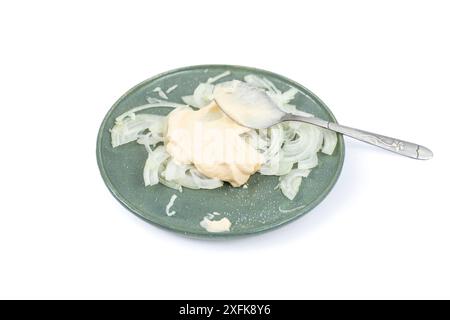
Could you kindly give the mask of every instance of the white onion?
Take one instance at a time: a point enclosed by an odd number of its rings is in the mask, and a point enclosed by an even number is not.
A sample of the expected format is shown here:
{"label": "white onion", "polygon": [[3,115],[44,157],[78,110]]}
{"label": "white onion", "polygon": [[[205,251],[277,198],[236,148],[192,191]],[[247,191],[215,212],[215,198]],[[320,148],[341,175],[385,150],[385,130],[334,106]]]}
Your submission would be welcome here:
{"label": "white onion", "polygon": [[167,100],[168,98],[164,91],[159,87],[158,87],[154,89],[153,92],[157,92],[160,97]]}
{"label": "white onion", "polygon": [[190,95],[188,96],[183,96],[182,99],[185,104],[190,106],[194,106],[195,102],[193,96],[194,95]]}
{"label": "white onion", "polygon": [[293,200],[298,193],[302,180],[303,177],[308,177],[310,170],[295,169],[291,171],[291,172],[284,176],[280,177],[280,188],[282,192],[288,199]]}
{"label": "white onion", "polygon": [[154,98],[150,98],[146,99],[152,101],[152,103],[151,103],[133,108],[116,118],[116,123],[118,123],[129,117],[129,118],[133,118],[136,116],[135,113],[138,112],[148,109],[166,107],[172,108],[185,107],[186,105],[171,102],[159,100]]}
{"label": "white onion", "polygon": [[194,107],[201,108],[207,105],[212,101],[213,97],[213,93],[214,85],[209,83],[200,83],[200,84],[195,90],[193,96]]}
{"label": "white onion", "polygon": [[149,186],[155,185],[159,183],[159,169],[161,165],[169,156],[169,155],[165,150],[164,146],[159,146],[154,150],[149,153],[144,167],[143,174],[144,182],[145,186]]}
{"label": "white onion", "polygon": [[183,102],[187,104],[196,108],[201,108],[209,104],[213,99],[214,82],[218,80],[231,74],[231,71],[226,71],[216,76],[209,78],[207,82],[201,83],[194,89],[193,95],[183,96],[182,98]]}
{"label": "white onion", "polygon": [[337,134],[333,131],[326,129],[322,129],[324,139],[322,149],[321,148],[322,153],[324,153],[328,155],[332,155],[337,144]]}
{"label": "white onion", "polygon": [[174,181],[169,181],[165,180],[165,179],[161,174],[159,177],[159,182],[164,185],[177,191],[182,192],[182,186],[178,183]]}
{"label": "white onion", "polygon": [[202,189],[214,189],[223,186],[223,181],[220,180],[207,177],[200,173],[197,169],[193,168],[189,169],[193,181],[195,185]]}
{"label": "white onion", "polygon": [[213,83],[220,79],[225,77],[231,74],[232,73],[228,70],[214,77],[208,79],[207,82],[208,83]]}
{"label": "white onion", "polygon": [[182,164],[178,164],[172,159],[170,159],[167,163],[167,164],[164,171],[164,178],[169,181],[176,181],[184,176],[186,172],[190,167],[187,165]]}
{"label": "white onion", "polygon": [[180,164],[176,163],[173,159],[169,159],[163,171],[161,172],[160,176],[165,182],[169,183],[171,187],[178,190],[180,186],[187,187],[191,189],[214,189],[223,186],[223,181],[217,179],[213,179],[205,176],[199,172],[196,168],[191,165]]}
{"label": "white onion", "polygon": [[111,131],[112,146],[115,147],[137,140],[140,135],[143,131],[148,130],[157,134],[162,134],[163,128],[165,121],[165,117],[156,115],[146,114],[141,114],[133,116],[135,118],[125,118],[115,124]]}
{"label": "white onion", "polygon": [[310,157],[303,160],[298,161],[297,166],[298,170],[299,169],[307,170],[305,169],[311,169],[317,166],[318,164],[318,157],[316,153],[315,153],[310,156]]}
{"label": "white onion", "polygon": [[286,158],[292,161],[299,161],[310,158],[314,154],[318,152],[322,145],[323,141],[323,137],[322,130],[312,125],[304,123],[296,123],[292,122],[295,130],[297,135],[295,139],[290,141],[286,141],[282,149]]}
{"label": "white onion", "polygon": [[177,84],[176,84],[172,86],[166,90],[166,94],[168,94],[175,90],[178,86]]}

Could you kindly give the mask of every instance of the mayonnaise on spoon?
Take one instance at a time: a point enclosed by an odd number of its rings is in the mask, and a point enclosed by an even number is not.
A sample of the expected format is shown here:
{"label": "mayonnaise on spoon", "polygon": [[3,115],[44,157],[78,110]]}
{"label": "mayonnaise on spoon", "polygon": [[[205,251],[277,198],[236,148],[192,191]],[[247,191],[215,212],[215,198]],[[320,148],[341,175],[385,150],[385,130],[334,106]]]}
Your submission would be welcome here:
{"label": "mayonnaise on spoon", "polygon": [[238,80],[233,80],[217,84],[214,89],[213,96],[220,108],[232,119],[236,122],[246,127],[257,129],[267,128],[278,122],[282,121],[282,117],[286,115],[263,90]]}

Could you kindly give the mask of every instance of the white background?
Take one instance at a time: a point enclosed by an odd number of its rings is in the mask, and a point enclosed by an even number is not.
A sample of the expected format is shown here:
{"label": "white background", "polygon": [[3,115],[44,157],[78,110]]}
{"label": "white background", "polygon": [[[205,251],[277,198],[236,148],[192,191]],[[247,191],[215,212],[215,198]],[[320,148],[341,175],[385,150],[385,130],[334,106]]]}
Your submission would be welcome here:
{"label": "white background", "polygon": [[[5,1],[0,4],[0,132],[1,136],[0,269],[0,298],[409,298],[450,298],[450,271],[449,148],[450,12],[446,1],[183,1]],[[300,82],[322,98],[342,123],[424,144],[436,152],[433,160],[420,162],[391,154],[346,139],[347,154],[342,174],[331,194],[310,214],[278,230],[246,239],[212,242],[187,239],[147,224],[128,212],[110,195],[101,178],[96,164],[95,149],[97,130],[105,114],[118,97],[135,84],[158,73],[181,66],[208,63],[247,65],[271,70]]]}

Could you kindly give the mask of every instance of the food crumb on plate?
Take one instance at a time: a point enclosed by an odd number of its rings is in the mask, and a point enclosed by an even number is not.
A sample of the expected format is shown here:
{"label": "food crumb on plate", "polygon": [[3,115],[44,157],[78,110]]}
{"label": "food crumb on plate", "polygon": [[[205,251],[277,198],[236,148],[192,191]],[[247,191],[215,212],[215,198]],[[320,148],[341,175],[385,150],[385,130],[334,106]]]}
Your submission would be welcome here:
{"label": "food crumb on plate", "polygon": [[157,92],[160,97],[167,100],[168,98],[166,94],[164,92],[160,87],[158,87],[154,89],[153,92]]}
{"label": "food crumb on plate", "polygon": [[170,210],[174,203],[177,198],[177,195],[175,194],[173,194],[169,201],[169,202],[166,207],[166,213],[168,217],[172,216],[176,214],[176,211],[174,210],[170,211]]}
{"label": "food crumb on plate", "polygon": [[166,94],[168,94],[173,91],[178,87],[178,85],[174,85],[172,86],[166,90]]}
{"label": "food crumb on plate", "polygon": [[211,220],[216,216],[220,215],[220,213],[214,212],[212,213],[208,213],[203,219],[200,223],[200,226],[204,228],[207,231],[213,233],[229,232],[230,231],[231,223],[228,218],[225,217],[219,220]]}

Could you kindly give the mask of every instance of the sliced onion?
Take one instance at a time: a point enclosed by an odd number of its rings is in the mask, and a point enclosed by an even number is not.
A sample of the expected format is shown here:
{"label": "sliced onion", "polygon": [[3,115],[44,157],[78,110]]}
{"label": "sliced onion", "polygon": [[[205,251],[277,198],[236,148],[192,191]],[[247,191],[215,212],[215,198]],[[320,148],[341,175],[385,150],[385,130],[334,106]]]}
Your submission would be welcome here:
{"label": "sliced onion", "polygon": [[183,102],[187,103],[189,105],[197,108],[201,108],[209,104],[213,99],[213,95],[214,85],[213,83],[231,74],[231,71],[226,71],[216,76],[210,78],[204,83],[200,83],[195,89],[193,95],[187,96],[182,97]]}
{"label": "sliced onion", "polygon": [[284,176],[280,177],[280,188],[282,192],[288,199],[293,200],[298,193],[302,180],[303,177],[308,177],[310,170],[294,169],[288,174]]}
{"label": "sliced onion", "polygon": [[212,101],[213,97],[213,95],[214,85],[209,83],[200,83],[195,90],[193,95],[194,107],[201,108],[207,105]]}
{"label": "sliced onion", "polygon": [[159,87],[158,87],[154,89],[153,92],[157,92],[159,96],[163,99],[167,100],[168,98],[165,92]]}
{"label": "sliced onion", "polygon": [[214,189],[223,186],[223,181],[220,180],[207,177],[200,173],[197,169],[193,168],[189,170],[193,181],[195,185],[202,189]]}
{"label": "sliced onion", "polygon": [[168,94],[175,90],[178,86],[177,84],[176,84],[172,86],[166,90],[166,94]]}
{"label": "sliced onion", "polygon": [[151,132],[150,132],[143,134],[139,134],[137,140],[135,141],[139,144],[144,145],[144,148],[145,146],[147,152],[151,152],[152,150],[152,148],[151,147],[156,145],[161,142],[162,142],[162,135],[155,135],[153,136]]}
{"label": "sliced onion", "polygon": [[199,172],[196,168],[191,165],[180,164],[176,163],[172,158],[167,163],[164,170],[161,172],[160,177],[166,182],[171,182],[172,188],[177,189],[181,186],[187,187],[191,189],[214,189],[223,186],[223,181],[217,179],[213,179],[205,176]]}
{"label": "sliced onion", "polygon": [[164,185],[172,189],[176,190],[180,192],[182,192],[182,186],[179,184],[173,181],[168,181],[161,177],[159,177],[159,182]]}
{"label": "sliced onion", "polygon": [[297,136],[294,140],[288,141],[283,145],[284,156],[291,161],[299,161],[307,159],[314,154],[318,152],[322,145],[323,141],[323,134],[321,130],[315,126],[304,123],[296,123],[292,122],[292,126],[294,126],[294,130],[296,130]]}
{"label": "sliced onion", "polygon": [[190,168],[190,166],[176,163],[173,159],[170,159],[167,163],[164,173],[164,178],[169,181],[176,181],[183,177],[188,169]]}
{"label": "sliced onion", "polygon": [[286,104],[293,100],[298,92],[299,92],[298,89],[294,88],[291,88],[289,89],[281,94],[281,95],[283,98],[284,104]]}
{"label": "sliced onion", "polygon": [[196,103],[194,99],[193,95],[188,95],[190,96],[183,96],[182,98],[183,102],[190,106],[194,106]]}
{"label": "sliced onion", "polygon": [[273,83],[267,79],[263,77],[259,77],[255,75],[249,74],[251,75],[247,75],[244,77],[244,81],[253,86],[256,87],[264,89],[272,93],[279,94],[282,92],[281,91],[277,89]]}
{"label": "sliced onion", "polygon": [[281,124],[279,124],[270,128],[266,130],[260,130],[260,140],[268,145],[263,149],[262,154],[267,161],[261,166],[260,173],[264,175],[283,175],[287,168],[288,167],[292,167],[293,163],[283,162],[280,153],[284,140],[284,132],[283,128]]}
{"label": "sliced onion", "polygon": [[115,147],[137,140],[140,135],[143,131],[148,130],[156,135],[157,134],[162,134],[163,128],[165,121],[165,117],[156,115],[144,114],[139,114],[132,118],[126,118],[116,123],[114,127],[111,130],[111,136],[112,146]]}
{"label": "sliced onion", "polygon": [[213,83],[225,77],[226,77],[232,73],[228,70],[214,77],[209,78],[207,81],[207,83]]}
{"label": "sliced onion", "polygon": [[315,153],[306,159],[298,161],[297,166],[298,169],[304,169],[302,170],[311,169],[317,166],[318,164],[318,157],[316,153]]}
{"label": "sliced onion", "polygon": [[223,181],[206,177],[201,174],[195,168],[191,168],[186,171],[184,175],[173,181],[178,183],[182,186],[192,189],[214,189],[223,186]]}
{"label": "sliced onion", "polygon": [[281,124],[278,124],[268,129],[269,136],[270,139],[270,143],[268,148],[265,154],[268,158],[280,152],[284,139],[284,132],[283,128]]}
{"label": "sliced onion", "polygon": [[321,151],[321,152],[326,154],[328,155],[332,155],[337,144],[337,134],[333,131],[326,129],[322,129],[323,135],[323,145]]}
{"label": "sliced onion", "polygon": [[144,110],[154,108],[168,107],[171,108],[185,107],[186,105],[171,102],[167,101],[163,101],[158,99],[152,98],[150,98],[146,99],[152,101],[152,103],[147,104],[136,107],[124,113],[116,118],[116,123],[118,123],[129,117],[133,118],[136,116],[135,113]]}
{"label": "sliced onion", "polygon": [[159,180],[159,169],[161,165],[169,156],[169,155],[165,150],[164,146],[160,146],[148,154],[148,157],[144,166],[143,175],[145,186],[150,186],[158,184]]}
{"label": "sliced onion", "polygon": [[171,188],[180,192],[183,192],[183,189],[179,183],[174,181],[169,181],[165,179],[164,175],[164,171],[165,167],[164,163],[160,166],[159,171],[159,182],[160,182],[167,187]]}

